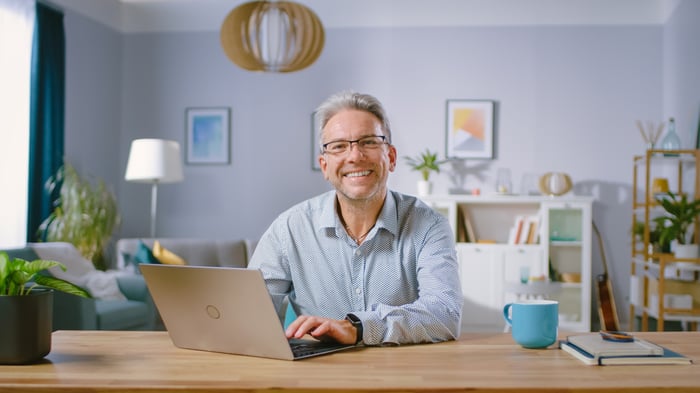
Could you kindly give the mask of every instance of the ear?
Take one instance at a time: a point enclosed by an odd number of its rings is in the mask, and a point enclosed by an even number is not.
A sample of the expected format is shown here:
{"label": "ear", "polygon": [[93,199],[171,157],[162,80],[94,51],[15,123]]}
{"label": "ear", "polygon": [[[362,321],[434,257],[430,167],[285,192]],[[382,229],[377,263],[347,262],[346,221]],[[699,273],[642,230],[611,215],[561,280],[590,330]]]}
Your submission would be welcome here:
{"label": "ear", "polygon": [[389,151],[388,150],[389,166],[389,171],[392,172],[395,170],[397,161],[397,151],[394,145],[388,145]]}
{"label": "ear", "polygon": [[319,154],[318,158],[317,158],[322,172],[325,179],[328,180],[328,177],[326,173],[328,164],[323,154]]}

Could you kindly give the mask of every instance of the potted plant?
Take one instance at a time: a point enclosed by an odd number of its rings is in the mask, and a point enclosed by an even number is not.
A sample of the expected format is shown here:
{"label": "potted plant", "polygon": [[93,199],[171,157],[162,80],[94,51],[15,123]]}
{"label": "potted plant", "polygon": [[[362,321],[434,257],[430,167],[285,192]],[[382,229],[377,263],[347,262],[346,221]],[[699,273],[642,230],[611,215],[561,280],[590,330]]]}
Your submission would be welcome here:
{"label": "potted plant", "polygon": [[418,195],[421,196],[429,195],[431,192],[432,185],[429,181],[431,172],[440,173],[440,166],[448,160],[437,160],[437,153],[431,153],[428,148],[424,152],[414,157],[406,156],[404,158],[412,169],[420,172],[423,179],[418,182]]}
{"label": "potted plant", "polygon": [[[658,225],[653,225],[655,226],[649,228],[649,244],[656,250],[661,252],[665,252],[669,251],[670,244],[666,243],[666,244],[661,243],[660,238],[660,231]],[[646,226],[644,222],[642,221],[635,220],[631,231],[634,236],[634,241],[638,243],[642,243],[644,239],[644,233]]]}
{"label": "potted plant", "polygon": [[53,314],[53,294],[52,289],[83,297],[90,297],[89,293],[83,289],[69,282],[40,273],[56,265],[65,271],[65,266],[59,262],[39,259],[30,262],[19,258],[10,258],[6,252],[0,250],[0,314],[2,318],[0,325],[0,364],[26,364],[40,360],[50,352]]}
{"label": "potted plant", "polygon": [[670,192],[656,198],[657,202],[662,206],[666,214],[652,219],[656,223],[659,236],[659,241],[661,245],[670,243],[676,258],[698,258],[698,245],[693,243],[692,234],[692,230],[700,212],[700,199],[696,200],[689,200],[686,194],[675,194],[671,192]]}
{"label": "potted plant", "polygon": [[47,183],[47,190],[50,192],[57,187],[61,187],[57,205],[51,213],[40,226],[39,230],[41,241],[63,241],[73,244],[85,258],[93,262],[97,269],[105,270],[107,266],[104,252],[120,220],[114,195],[100,179],[95,185],[78,175],[74,167],[69,164],[65,164]]}

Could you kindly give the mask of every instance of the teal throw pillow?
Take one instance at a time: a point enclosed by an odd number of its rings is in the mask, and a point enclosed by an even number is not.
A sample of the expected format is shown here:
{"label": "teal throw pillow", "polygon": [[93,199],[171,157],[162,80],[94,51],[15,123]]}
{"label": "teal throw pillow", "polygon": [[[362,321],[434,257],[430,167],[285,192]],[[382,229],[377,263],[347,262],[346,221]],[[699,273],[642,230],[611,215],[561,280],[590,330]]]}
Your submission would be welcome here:
{"label": "teal throw pillow", "polygon": [[154,264],[158,264],[160,263],[156,257],[154,256],[152,251],[144,242],[140,240],[136,252],[132,258],[132,263],[137,264],[141,263]]}

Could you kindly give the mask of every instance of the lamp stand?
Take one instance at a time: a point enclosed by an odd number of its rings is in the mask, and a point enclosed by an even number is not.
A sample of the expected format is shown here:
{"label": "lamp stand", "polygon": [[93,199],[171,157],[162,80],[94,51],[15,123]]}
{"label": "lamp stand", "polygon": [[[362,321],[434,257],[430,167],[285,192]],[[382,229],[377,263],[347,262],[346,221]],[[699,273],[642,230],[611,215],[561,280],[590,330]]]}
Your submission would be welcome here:
{"label": "lamp stand", "polygon": [[155,232],[156,224],[156,220],[157,198],[157,190],[158,182],[157,180],[152,183],[151,202],[151,213],[150,232],[150,236],[152,239],[155,238],[156,230]]}

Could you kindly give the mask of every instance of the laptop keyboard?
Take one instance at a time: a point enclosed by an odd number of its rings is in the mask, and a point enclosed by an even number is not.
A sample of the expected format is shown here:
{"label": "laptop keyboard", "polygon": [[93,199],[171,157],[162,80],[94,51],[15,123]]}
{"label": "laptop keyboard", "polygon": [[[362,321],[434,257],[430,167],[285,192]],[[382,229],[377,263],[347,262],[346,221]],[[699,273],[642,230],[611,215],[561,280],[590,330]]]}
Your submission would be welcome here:
{"label": "laptop keyboard", "polygon": [[290,339],[289,343],[295,358],[301,358],[313,356],[321,354],[334,352],[339,350],[353,347],[353,345],[343,344],[331,342],[325,342],[308,340]]}

